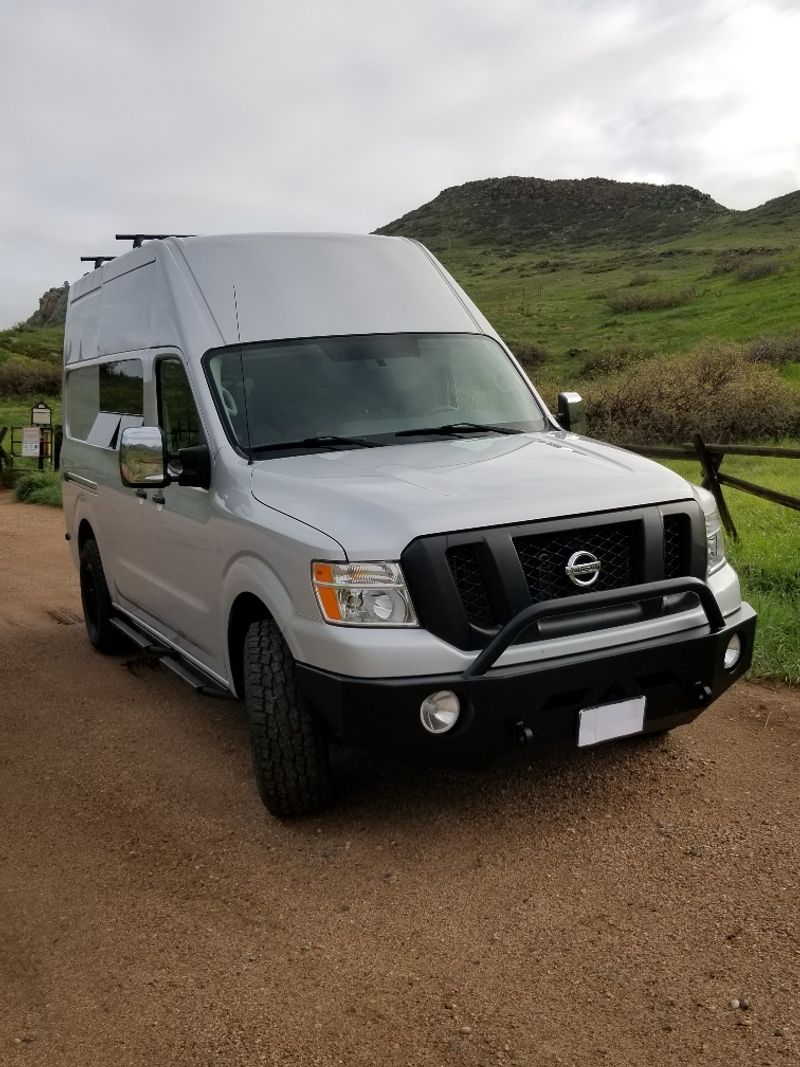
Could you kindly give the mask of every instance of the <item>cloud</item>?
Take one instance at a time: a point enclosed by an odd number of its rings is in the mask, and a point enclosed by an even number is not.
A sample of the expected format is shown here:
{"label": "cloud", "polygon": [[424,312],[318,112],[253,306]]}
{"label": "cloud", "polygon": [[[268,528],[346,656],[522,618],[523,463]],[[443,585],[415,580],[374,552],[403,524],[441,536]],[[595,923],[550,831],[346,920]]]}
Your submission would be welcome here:
{"label": "cloud", "polygon": [[471,179],[513,173],[555,178],[599,175],[624,179],[673,181],[696,185],[730,207],[747,207],[800,186],[800,153],[794,129],[795,57],[800,49],[800,15],[793,3],[635,0],[492,0],[410,0],[392,7],[366,0],[265,2],[254,0],[179,0],[121,5],[79,0],[68,4],[33,0],[6,10],[0,50],[3,150],[0,160],[0,325],[27,316],[46,287],[79,273],[79,254],[114,251],[113,233],[132,229],[201,232],[271,229],[370,230],[434,197],[442,188]]}

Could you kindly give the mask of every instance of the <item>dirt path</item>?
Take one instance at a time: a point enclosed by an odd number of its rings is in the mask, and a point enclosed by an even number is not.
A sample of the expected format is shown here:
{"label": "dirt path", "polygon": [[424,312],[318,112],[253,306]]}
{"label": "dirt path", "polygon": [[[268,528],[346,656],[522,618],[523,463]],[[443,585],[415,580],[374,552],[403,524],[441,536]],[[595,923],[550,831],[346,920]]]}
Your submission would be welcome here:
{"label": "dirt path", "polygon": [[[70,1067],[145,1065],[553,1065],[794,1064],[800,1061],[800,694],[742,684],[699,720],[662,743],[535,755],[479,775],[429,771],[348,753],[340,758],[343,797],[326,817],[281,825],[263,812],[252,781],[243,718],[236,704],[197,697],[177,680],[132,659],[98,657],[71,616],[81,609],[59,512],[13,504],[0,493],[0,1064]],[[744,996],[749,1009],[730,1007]]]}

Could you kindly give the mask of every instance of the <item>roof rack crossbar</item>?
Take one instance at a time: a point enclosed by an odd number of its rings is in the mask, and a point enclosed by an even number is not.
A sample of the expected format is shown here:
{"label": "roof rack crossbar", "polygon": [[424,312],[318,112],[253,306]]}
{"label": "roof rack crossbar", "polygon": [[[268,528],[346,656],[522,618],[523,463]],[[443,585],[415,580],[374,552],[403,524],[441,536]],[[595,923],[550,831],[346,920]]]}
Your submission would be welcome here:
{"label": "roof rack crossbar", "polygon": [[169,237],[182,238],[196,236],[192,234],[153,234],[138,233],[134,234],[116,234],[115,239],[121,241],[133,241],[132,247],[137,248],[141,247],[144,241],[157,240],[163,240]]}
{"label": "roof rack crossbar", "polygon": [[94,270],[98,269],[106,262],[113,261],[116,257],[111,255],[92,255],[88,256],[80,256],[80,262],[90,262],[94,263]]}

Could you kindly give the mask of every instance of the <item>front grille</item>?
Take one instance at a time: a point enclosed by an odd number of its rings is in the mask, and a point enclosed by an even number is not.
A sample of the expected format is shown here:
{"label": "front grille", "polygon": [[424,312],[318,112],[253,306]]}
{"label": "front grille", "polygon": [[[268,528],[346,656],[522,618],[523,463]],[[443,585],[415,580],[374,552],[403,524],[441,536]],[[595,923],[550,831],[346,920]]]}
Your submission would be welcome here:
{"label": "front grille", "polygon": [[[628,522],[514,538],[515,545],[533,603],[535,603],[577,594],[622,588],[641,580],[639,562],[635,557],[635,533],[637,524]],[[565,573],[571,555],[578,552],[589,552],[600,561],[601,566],[597,580],[589,586],[576,585]]]}
{"label": "front grille", "polygon": [[[667,578],[704,575],[704,530],[700,510],[677,503],[518,524],[427,535],[413,540],[402,553],[401,562],[421,626],[439,638],[461,649],[480,649],[486,646],[487,632],[496,631],[532,603],[637,586]],[[582,552],[591,553],[601,564],[597,580],[588,586],[577,585],[565,574],[571,555]],[[626,622],[631,613],[629,604],[591,616],[563,620],[548,630],[594,625],[614,626],[613,617]]]}
{"label": "front grille", "polygon": [[667,514],[664,519],[664,578],[675,578],[691,574],[691,533],[689,516],[683,513]]}
{"label": "front grille", "polygon": [[483,628],[489,628],[495,625],[496,619],[488,594],[486,584],[476,546],[467,544],[447,549],[447,561],[468,619],[471,624]]}

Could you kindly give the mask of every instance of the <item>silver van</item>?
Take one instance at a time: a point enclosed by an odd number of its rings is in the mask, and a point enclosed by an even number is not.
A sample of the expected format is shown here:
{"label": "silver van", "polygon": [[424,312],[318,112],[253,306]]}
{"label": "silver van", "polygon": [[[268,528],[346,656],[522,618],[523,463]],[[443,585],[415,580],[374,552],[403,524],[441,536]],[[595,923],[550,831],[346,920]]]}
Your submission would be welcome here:
{"label": "silver van", "polygon": [[328,753],[331,740],[429,757],[488,758],[506,748],[568,738],[580,747],[623,736],[660,733],[693,719],[749,667],[756,619],[727,560],[713,497],[659,465],[578,434],[576,394],[561,394],[558,417],[551,415],[505,344],[455,281],[423,246],[403,238],[306,234],[256,234],[149,240],[84,276],[70,288],[65,340],[63,477],[66,525],[80,581],[88,638],[103,653],[132,639],[201,691],[240,698],[246,706],[258,787],[266,807],[279,817],[310,812],[329,802],[332,786]]}

